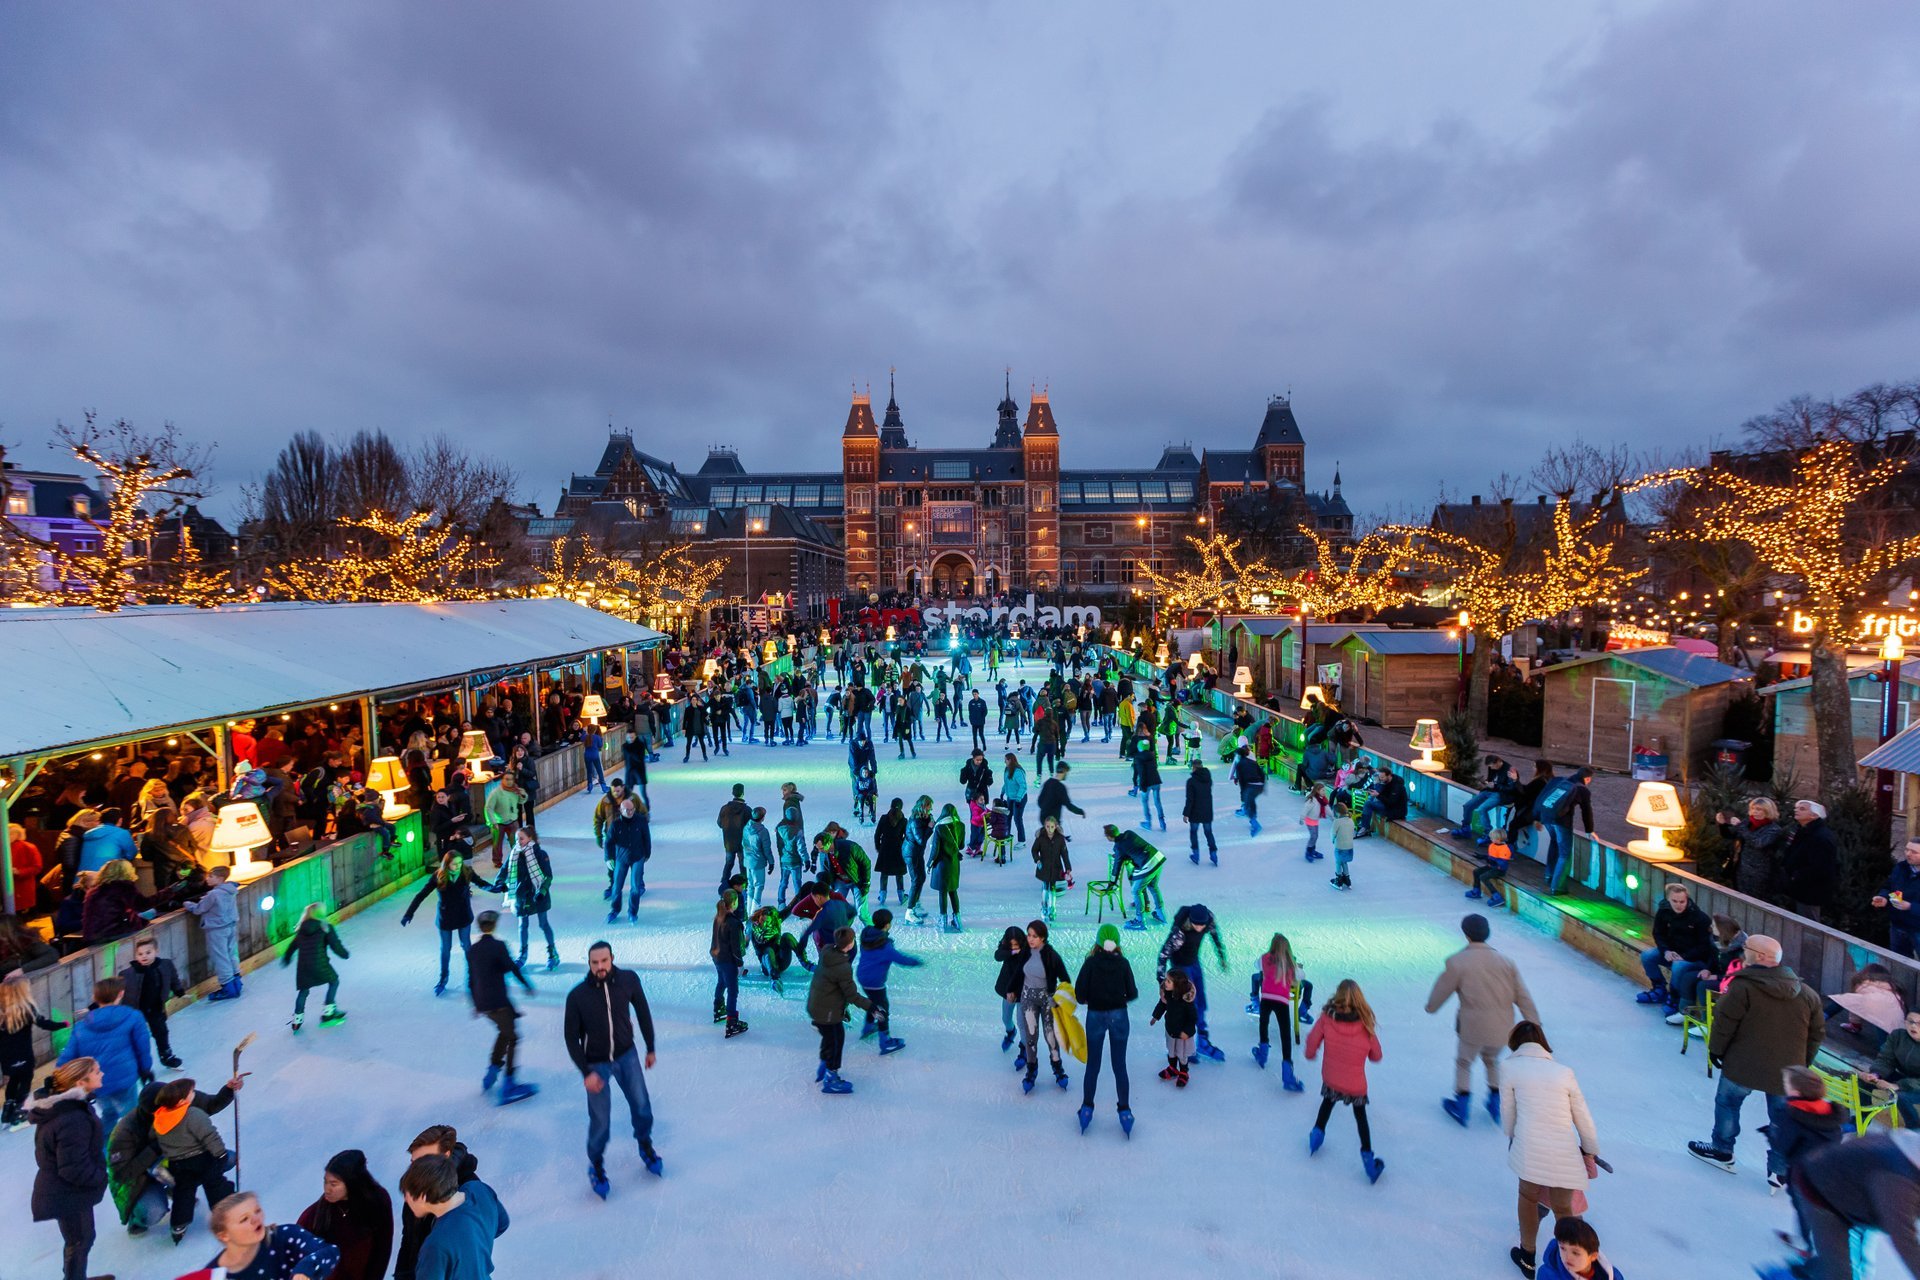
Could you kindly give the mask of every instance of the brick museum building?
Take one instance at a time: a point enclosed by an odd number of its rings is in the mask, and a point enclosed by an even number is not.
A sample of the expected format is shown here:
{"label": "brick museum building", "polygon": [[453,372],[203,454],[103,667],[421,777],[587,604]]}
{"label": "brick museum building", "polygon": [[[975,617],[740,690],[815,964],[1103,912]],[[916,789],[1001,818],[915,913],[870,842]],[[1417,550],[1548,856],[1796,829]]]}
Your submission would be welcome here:
{"label": "brick museum building", "polygon": [[[549,538],[585,527],[646,530],[676,541],[719,544],[734,564],[727,588],[757,600],[770,593],[788,595],[800,616],[820,616],[827,596],[892,594],[939,599],[1024,593],[1097,602],[1127,597],[1142,565],[1168,568],[1189,535],[1202,534],[1228,505],[1262,499],[1272,520],[1341,535],[1351,532],[1352,518],[1335,471],[1331,490],[1308,491],[1306,444],[1287,397],[1271,398],[1247,448],[1194,450],[1189,444],[1168,445],[1151,467],[1061,467],[1062,431],[1046,391],[1032,392],[1024,416],[1007,387],[988,443],[982,447],[929,447],[911,442],[894,394],[877,419],[869,395],[855,393],[841,432],[839,465],[831,471],[750,471],[732,449],[714,448],[695,472],[639,449],[630,433],[612,433],[595,472],[570,478],[551,519],[537,520],[529,532]],[[1101,461],[1097,427],[1066,428],[1078,459]]]}

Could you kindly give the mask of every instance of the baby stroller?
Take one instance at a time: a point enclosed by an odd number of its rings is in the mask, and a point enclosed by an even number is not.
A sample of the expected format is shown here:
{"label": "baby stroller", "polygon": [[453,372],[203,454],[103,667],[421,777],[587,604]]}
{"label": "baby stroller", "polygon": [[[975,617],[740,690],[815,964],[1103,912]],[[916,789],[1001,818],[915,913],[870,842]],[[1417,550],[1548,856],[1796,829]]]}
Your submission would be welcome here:
{"label": "baby stroller", "polygon": [[1012,842],[1012,818],[1006,799],[995,799],[987,815],[987,852],[991,853],[996,864],[1004,865],[1007,861]]}

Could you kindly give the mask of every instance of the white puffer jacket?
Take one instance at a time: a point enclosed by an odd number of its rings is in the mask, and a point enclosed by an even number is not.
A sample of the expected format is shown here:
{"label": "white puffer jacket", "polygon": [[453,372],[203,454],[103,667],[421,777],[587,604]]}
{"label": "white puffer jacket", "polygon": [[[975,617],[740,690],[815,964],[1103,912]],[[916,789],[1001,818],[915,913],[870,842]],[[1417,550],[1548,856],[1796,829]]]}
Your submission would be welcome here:
{"label": "white puffer jacket", "polygon": [[1500,1065],[1502,1123],[1509,1140],[1509,1166],[1521,1179],[1545,1187],[1584,1191],[1589,1184],[1582,1152],[1599,1155],[1595,1126],[1571,1068],[1558,1064],[1540,1044],[1523,1044]]}

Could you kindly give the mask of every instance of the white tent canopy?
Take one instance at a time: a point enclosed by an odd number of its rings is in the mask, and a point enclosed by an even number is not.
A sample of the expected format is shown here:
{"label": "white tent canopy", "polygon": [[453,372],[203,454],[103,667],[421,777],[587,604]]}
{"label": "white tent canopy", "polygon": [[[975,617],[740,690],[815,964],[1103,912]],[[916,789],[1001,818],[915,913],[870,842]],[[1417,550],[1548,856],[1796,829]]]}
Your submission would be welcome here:
{"label": "white tent canopy", "polygon": [[0,611],[0,757],[38,755],[115,737],[209,724],[281,708],[354,699],[382,691],[456,681],[467,675],[574,659],[594,651],[659,645],[664,634],[569,601],[540,599],[431,603],[269,603],[205,610],[176,606],[131,608],[112,613],[60,608]]}

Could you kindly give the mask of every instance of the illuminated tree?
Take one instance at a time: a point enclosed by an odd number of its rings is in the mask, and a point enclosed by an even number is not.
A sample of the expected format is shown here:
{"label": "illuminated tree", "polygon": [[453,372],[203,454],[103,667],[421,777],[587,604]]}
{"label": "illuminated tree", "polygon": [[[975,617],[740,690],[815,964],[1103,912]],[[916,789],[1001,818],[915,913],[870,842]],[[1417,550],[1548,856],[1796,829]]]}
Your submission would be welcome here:
{"label": "illuminated tree", "polygon": [[1138,571],[1146,578],[1169,612],[1184,613],[1193,611],[1236,612],[1246,608],[1252,593],[1245,588],[1246,569],[1239,561],[1240,541],[1215,532],[1204,539],[1190,536],[1186,540],[1199,556],[1199,568],[1163,574],[1143,564]]}
{"label": "illuminated tree", "polygon": [[1617,551],[1597,536],[1604,513],[1600,503],[1585,517],[1576,517],[1570,495],[1561,495],[1554,512],[1552,539],[1540,547],[1521,537],[1510,498],[1489,509],[1465,532],[1410,526],[1387,526],[1380,534],[1405,541],[1408,556],[1426,568],[1454,606],[1464,610],[1474,642],[1468,681],[1467,714],[1477,730],[1485,725],[1493,655],[1500,638],[1528,622],[1549,618],[1610,597],[1644,572],[1618,564]]}
{"label": "illuminated tree", "polygon": [[1666,539],[1742,542],[1752,548],[1758,560],[1773,572],[1797,580],[1802,594],[1797,606],[1815,622],[1811,640],[1817,764],[1821,795],[1835,798],[1856,784],[1851,702],[1847,686],[1846,648],[1862,611],[1884,592],[1895,574],[1920,557],[1920,534],[1888,538],[1880,524],[1875,501],[1909,469],[1912,459],[1902,454],[1890,456],[1850,441],[1829,438],[1796,453],[1789,478],[1779,483],[1756,480],[1719,466],[1657,473],[1640,481],[1641,488],[1685,483],[1694,490],[1692,518],[1659,534]]}
{"label": "illuminated tree", "polygon": [[1313,567],[1283,576],[1269,571],[1255,575],[1261,589],[1274,597],[1290,599],[1309,617],[1324,619],[1347,612],[1376,612],[1411,600],[1416,594],[1406,583],[1404,573],[1413,560],[1407,538],[1382,530],[1343,546],[1314,530],[1303,527],[1298,531],[1314,551]]}
{"label": "illuminated tree", "polygon": [[182,520],[180,527],[180,543],[177,557],[166,580],[150,589],[149,598],[160,602],[189,605],[199,608],[213,608],[232,599],[232,586],[229,574],[207,571],[198,544],[193,540],[190,527]]}
{"label": "illuminated tree", "polygon": [[720,558],[697,558],[692,554],[690,544],[679,544],[637,562],[619,558],[607,560],[612,576],[607,593],[622,601],[622,607],[634,617],[647,619],[652,625],[662,625],[669,612],[678,608],[691,617],[700,606],[707,604],[714,584],[721,578],[726,566]]}
{"label": "illuminated tree", "polygon": [[465,536],[434,525],[432,512],[420,511],[398,519],[376,510],[368,515],[342,519],[341,528],[362,534],[351,539],[346,554],[297,561],[268,570],[266,583],[275,594],[298,599],[413,602],[481,598],[486,592],[475,579],[497,563]]}

